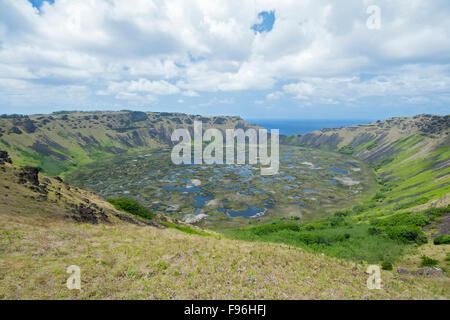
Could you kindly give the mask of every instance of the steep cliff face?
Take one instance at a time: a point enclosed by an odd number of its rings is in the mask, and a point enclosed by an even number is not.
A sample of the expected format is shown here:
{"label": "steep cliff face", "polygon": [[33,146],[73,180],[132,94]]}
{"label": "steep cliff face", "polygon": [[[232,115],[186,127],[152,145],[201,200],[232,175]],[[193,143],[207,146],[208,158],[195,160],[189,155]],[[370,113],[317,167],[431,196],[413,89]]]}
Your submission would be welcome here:
{"label": "steep cliff face", "polygon": [[212,127],[220,129],[235,128],[247,128],[251,126],[239,117],[209,117],[176,113],[160,113],[129,111],[121,111],[119,112],[61,112],[48,115],[37,115],[8,117],[4,116],[0,118],[0,148],[7,150],[16,164],[40,167],[43,171],[51,175],[57,175],[68,171],[75,166],[101,158],[134,150],[171,145],[171,134],[175,128],[187,128],[192,131],[194,121],[202,121],[204,129]]}
{"label": "steep cliff face", "polygon": [[288,137],[285,143],[332,150],[336,150],[376,163],[397,155],[403,150],[414,147],[423,155],[431,152],[441,147],[450,145],[449,129],[450,125],[450,116],[424,115],[420,115],[413,117],[408,117],[394,118],[383,121],[379,121],[365,125],[361,125],[348,127],[326,129],[302,135]]}

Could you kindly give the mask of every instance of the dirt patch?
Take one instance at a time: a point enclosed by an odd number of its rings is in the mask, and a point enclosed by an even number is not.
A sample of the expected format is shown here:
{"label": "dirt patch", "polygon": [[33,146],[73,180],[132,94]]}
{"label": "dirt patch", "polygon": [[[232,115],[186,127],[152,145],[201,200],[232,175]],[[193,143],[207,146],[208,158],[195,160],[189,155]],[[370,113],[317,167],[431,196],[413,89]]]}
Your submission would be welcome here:
{"label": "dirt patch", "polygon": [[442,218],[442,222],[432,222],[434,223],[423,228],[426,231],[431,230],[431,225],[436,225],[437,229],[436,228],[437,232],[433,234],[433,238],[439,235],[449,235],[450,233],[450,212],[441,217]]}

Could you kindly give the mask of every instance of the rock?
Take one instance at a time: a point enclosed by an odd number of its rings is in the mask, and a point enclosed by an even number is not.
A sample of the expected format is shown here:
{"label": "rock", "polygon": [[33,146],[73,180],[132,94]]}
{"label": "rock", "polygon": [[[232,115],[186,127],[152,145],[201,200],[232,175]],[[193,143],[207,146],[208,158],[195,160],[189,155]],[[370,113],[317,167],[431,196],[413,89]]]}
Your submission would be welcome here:
{"label": "rock", "polygon": [[15,126],[11,128],[8,132],[8,134],[13,134],[11,133],[18,134],[22,134],[22,131],[17,127]]}
{"label": "rock", "polygon": [[416,276],[425,276],[430,277],[443,276],[444,274],[443,270],[438,268],[420,268],[413,274]]}
{"label": "rock", "polygon": [[22,172],[20,172],[19,177],[19,183],[23,183],[30,182],[32,185],[39,186],[39,176],[38,178],[39,173],[39,169],[35,167],[30,166],[26,166],[22,168]]}
{"label": "rock", "polygon": [[415,273],[414,271],[414,275],[418,276],[420,275],[424,275],[424,272],[425,274],[427,268],[422,268],[418,269]]}
{"label": "rock", "polygon": [[397,273],[400,274],[407,275],[411,275],[412,273],[408,270],[404,268],[398,267],[397,269]]}
{"label": "rock", "polygon": [[191,214],[187,214],[187,215],[183,217],[182,221],[186,223],[191,224],[198,222],[208,217],[208,215],[203,213],[198,215]]}
{"label": "rock", "polygon": [[12,160],[11,160],[7,151],[4,151],[0,150],[0,164],[9,163],[11,164],[12,162]]}
{"label": "rock", "polygon": [[24,120],[23,125],[24,130],[28,133],[34,133],[36,131],[37,127],[35,126],[34,121],[28,118]]}
{"label": "rock", "polygon": [[148,120],[148,117],[146,113],[144,112],[137,111],[133,111],[129,113],[130,117],[130,120],[133,122],[137,122],[144,121]]}
{"label": "rock", "polygon": [[442,276],[444,275],[444,271],[442,269],[438,268],[429,268],[426,275],[430,277],[437,276]]}
{"label": "rock", "polygon": [[55,177],[54,178],[54,179],[62,183],[63,181],[63,179],[57,176]]}
{"label": "rock", "polygon": [[87,207],[82,204],[78,205],[75,205],[72,211],[72,213],[76,214],[72,216],[73,219],[79,222],[86,222],[96,224],[100,221],[105,222],[109,222],[109,220],[106,214],[102,211],[97,210],[91,207]]}
{"label": "rock", "polygon": [[11,158],[10,159],[9,155],[7,151],[0,150],[0,162],[5,163],[5,162],[12,163]]}

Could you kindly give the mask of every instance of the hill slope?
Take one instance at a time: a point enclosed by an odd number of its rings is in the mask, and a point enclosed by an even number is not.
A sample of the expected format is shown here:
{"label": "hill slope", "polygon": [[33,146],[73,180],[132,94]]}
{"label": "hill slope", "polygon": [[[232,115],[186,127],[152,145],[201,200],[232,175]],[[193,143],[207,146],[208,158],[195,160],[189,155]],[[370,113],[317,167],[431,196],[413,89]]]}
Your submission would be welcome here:
{"label": "hill slope", "polygon": [[146,148],[171,145],[171,134],[175,128],[187,128],[192,131],[193,121],[202,121],[204,129],[214,126],[219,129],[232,128],[246,128],[251,126],[239,117],[208,117],[175,113],[160,113],[129,111],[122,111],[118,112],[61,112],[50,115],[10,116],[0,116],[0,149],[7,150],[16,165],[32,165],[40,168],[49,175],[62,175],[79,165],[110,156]]}
{"label": "hill slope", "polygon": [[[303,135],[288,137],[285,143],[334,150],[361,158],[371,163],[376,171],[380,179],[381,189],[378,200],[387,205],[417,201],[416,205],[423,204],[436,199],[435,205],[445,206],[449,204],[450,180],[450,116],[419,115],[414,117],[394,118],[369,124],[335,129],[326,129]],[[410,203],[409,207],[414,206]]]}

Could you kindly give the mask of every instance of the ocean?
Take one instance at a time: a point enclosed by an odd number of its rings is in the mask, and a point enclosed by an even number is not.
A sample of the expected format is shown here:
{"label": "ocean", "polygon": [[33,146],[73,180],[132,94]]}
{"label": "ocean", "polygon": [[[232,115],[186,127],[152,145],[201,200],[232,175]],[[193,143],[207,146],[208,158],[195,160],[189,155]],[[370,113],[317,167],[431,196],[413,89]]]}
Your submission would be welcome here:
{"label": "ocean", "polygon": [[249,123],[261,126],[267,129],[279,129],[281,134],[285,135],[302,134],[326,128],[336,128],[355,125],[363,124],[367,124],[376,121],[372,119],[306,119],[244,119]]}

